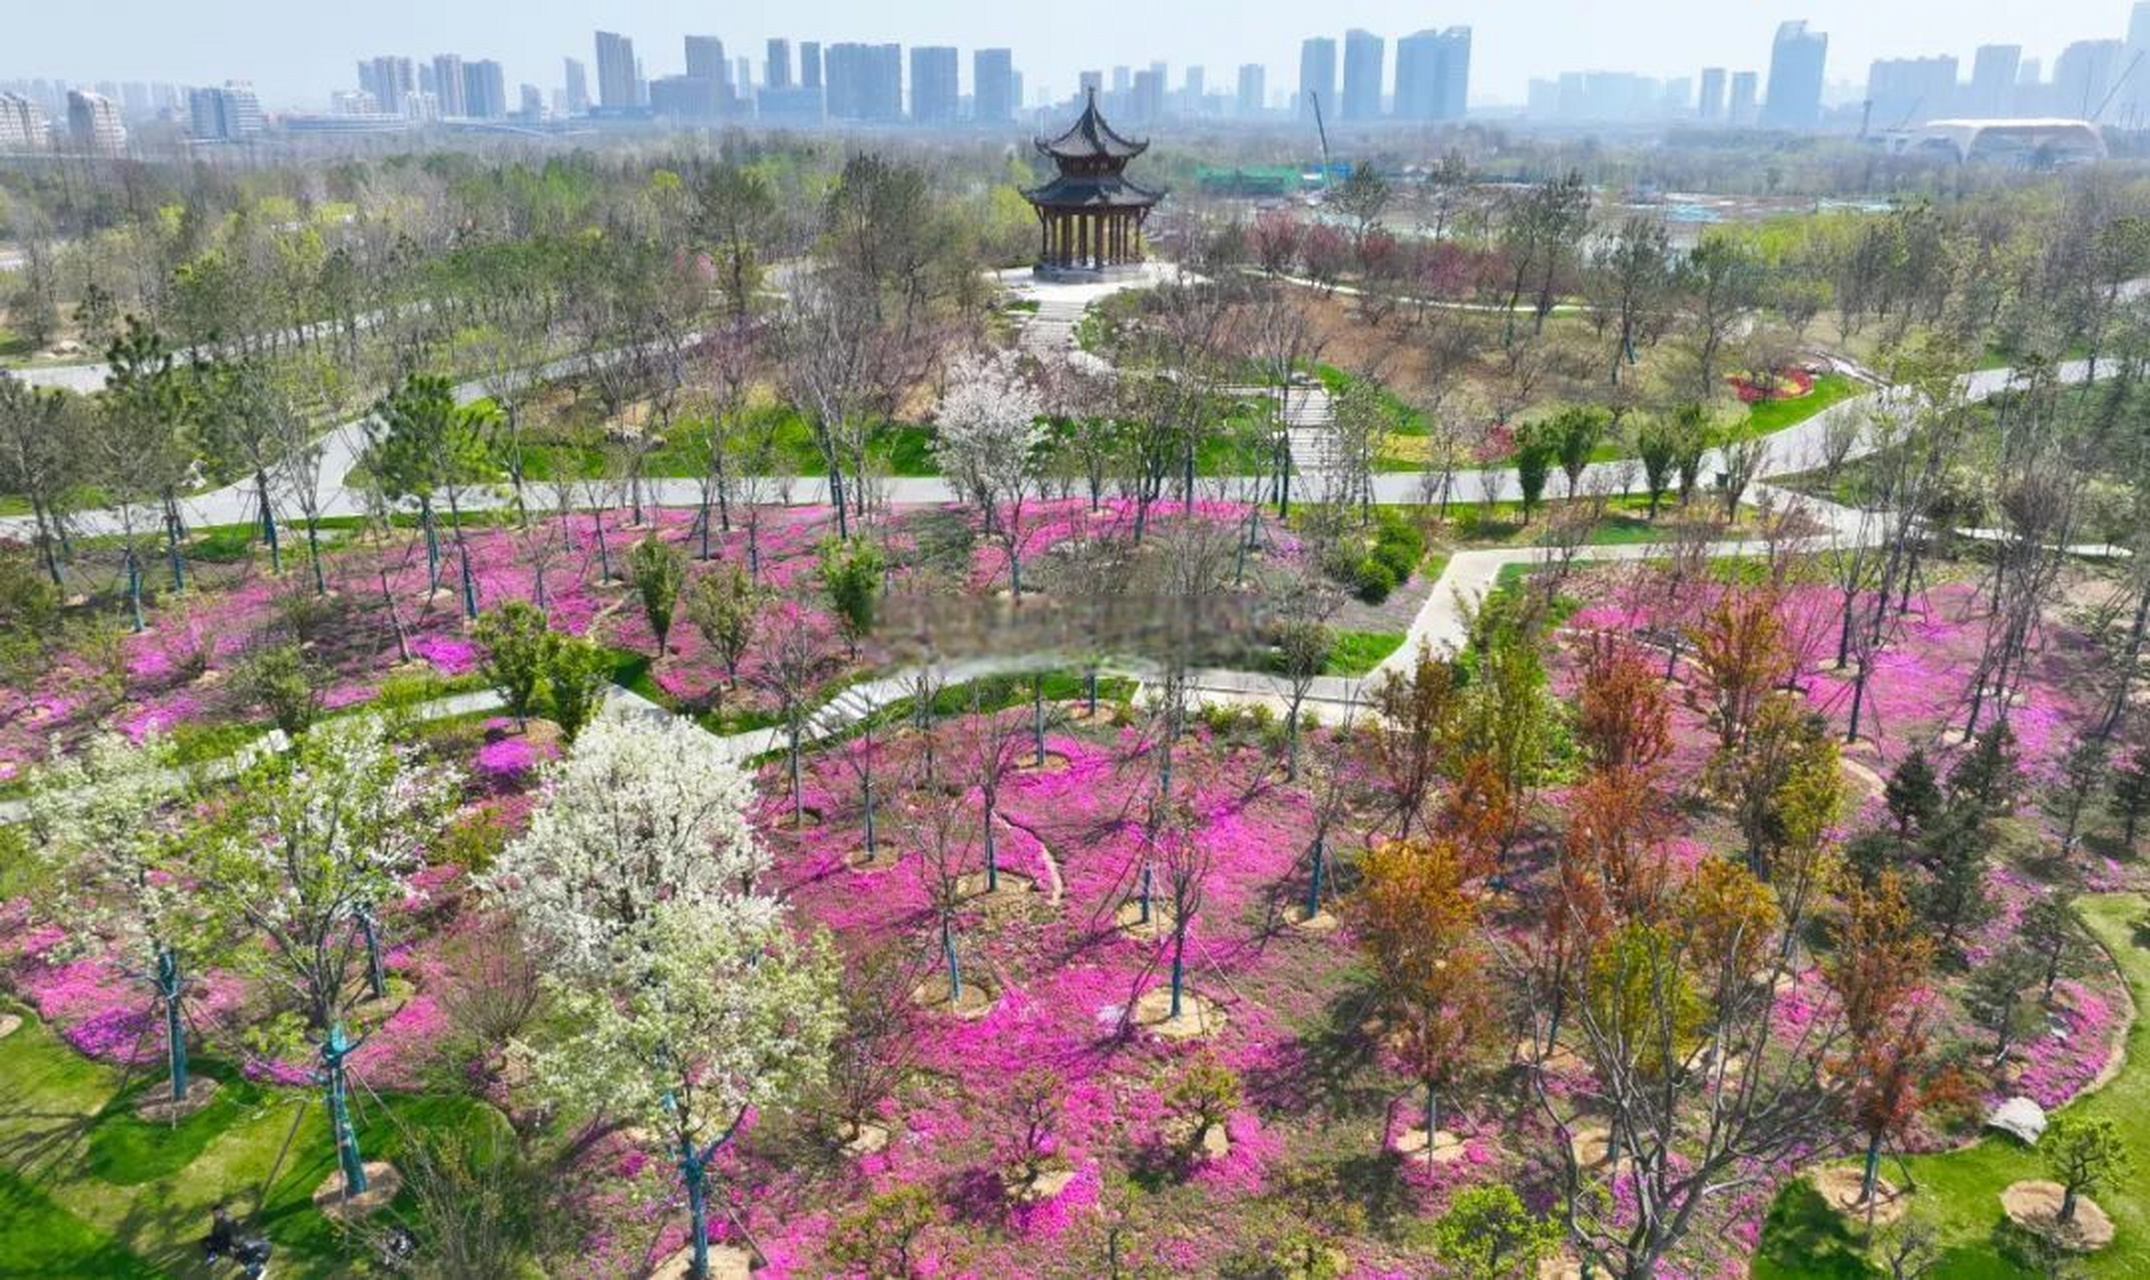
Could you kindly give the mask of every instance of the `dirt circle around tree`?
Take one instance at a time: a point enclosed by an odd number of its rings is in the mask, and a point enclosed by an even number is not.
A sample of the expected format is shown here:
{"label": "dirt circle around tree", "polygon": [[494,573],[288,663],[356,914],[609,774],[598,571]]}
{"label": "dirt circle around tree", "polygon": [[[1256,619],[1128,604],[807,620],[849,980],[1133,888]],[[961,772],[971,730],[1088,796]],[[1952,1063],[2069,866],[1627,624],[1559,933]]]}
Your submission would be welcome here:
{"label": "dirt circle around tree", "polygon": [[2058,1216],[2065,1192],[2061,1184],[2048,1180],[2024,1180],[2012,1184],[1999,1194],[2000,1203],[2007,1217],[2017,1225],[2037,1234],[2072,1252],[2087,1253],[2098,1251],[2111,1244],[2115,1235],[2115,1226],[2106,1211],[2088,1195],[2078,1195],[2072,1222],[2061,1223]]}
{"label": "dirt circle around tree", "polygon": [[[745,1280],[753,1274],[753,1258],[747,1250],[731,1245],[711,1244],[707,1247],[709,1277],[713,1280]],[[662,1261],[648,1273],[648,1280],[683,1280],[690,1273],[692,1262],[692,1246],[685,1246]]]}
{"label": "dirt circle around tree", "polygon": [[345,1195],[343,1175],[339,1167],[313,1193],[312,1200],[318,1211],[333,1220],[346,1223],[361,1220],[387,1206],[402,1191],[403,1177],[394,1166],[384,1161],[368,1161],[363,1164],[368,1184],[366,1191],[350,1196]]}
{"label": "dirt circle around tree", "polygon": [[901,857],[893,848],[884,845],[869,854],[863,846],[851,850],[844,855],[844,865],[852,872],[871,873],[889,870],[899,865]]}
{"label": "dirt circle around tree", "polygon": [[20,1015],[12,1013],[0,1014],[0,1039],[4,1039],[18,1031],[24,1023]]}
{"label": "dirt circle around tree", "polygon": [[824,816],[820,809],[812,805],[805,806],[797,814],[787,805],[769,824],[771,830],[781,832],[801,832],[817,829],[823,824]]}
{"label": "dirt circle around tree", "polygon": [[1165,1038],[1179,1040],[1207,1037],[1221,1031],[1226,1021],[1225,1015],[1216,1002],[1184,987],[1181,994],[1181,1010],[1177,1018],[1171,1015],[1172,996],[1169,987],[1158,987],[1147,992],[1137,1000],[1131,1012],[1134,1024]]}
{"label": "dirt circle around tree", "polygon": [[1463,1159],[1468,1152],[1465,1142],[1459,1135],[1444,1129],[1436,1129],[1431,1136],[1431,1153],[1428,1157],[1428,1133],[1422,1125],[1404,1129],[1397,1134],[1391,1145],[1396,1154],[1424,1163],[1429,1160],[1436,1165],[1453,1163]]}
{"label": "dirt circle around tree", "polygon": [[1063,772],[1071,765],[1071,758],[1064,753],[1056,750],[1047,750],[1043,764],[1038,762],[1034,752],[1025,752],[1011,770],[1017,774],[1048,775]]}
{"label": "dirt circle around tree", "polygon": [[173,1124],[199,1113],[214,1101],[221,1082],[213,1077],[195,1076],[189,1080],[187,1095],[182,1101],[171,1098],[169,1083],[152,1089],[138,1097],[133,1109],[137,1118],[146,1122],[160,1124]]}
{"label": "dirt circle around tree", "polygon": [[994,1005],[998,994],[987,984],[968,976],[962,980],[959,998],[951,1000],[950,984],[944,973],[913,987],[912,999],[918,1006],[931,1010],[949,1013],[960,1019],[973,1020],[985,1016]]}
{"label": "dirt circle around tree", "polygon": [[1048,1202],[1062,1193],[1074,1179],[1076,1171],[1071,1167],[1059,1167],[1042,1170],[1026,1180],[1017,1173],[1004,1177],[1004,1186],[1009,1198],[1019,1204],[1030,1205]]}
{"label": "dirt circle around tree", "polygon": [[1909,1210],[1912,1194],[1885,1179],[1876,1178],[1871,1204],[1862,1193],[1863,1173],[1858,1167],[1834,1166],[1816,1170],[1809,1179],[1826,1204],[1836,1212],[1863,1223],[1869,1219],[1877,1227],[1890,1225],[1902,1219]]}
{"label": "dirt circle around tree", "polygon": [[1332,933],[1341,926],[1342,920],[1333,913],[1325,909],[1319,910],[1309,915],[1302,905],[1293,909],[1288,918],[1289,927],[1301,933],[1318,936]]}
{"label": "dirt circle around tree", "polygon": [[957,879],[956,886],[957,895],[970,905],[991,908],[1019,905],[1029,900],[1037,889],[1035,881],[1028,875],[1009,871],[1004,868],[995,873],[996,887],[988,888],[988,875],[982,871],[965,874]]}
{"label": "dirt circle around tree", "polygon": [[842,1151],[848,1156],[861,1157],[883,1151],[889,1144],[892,1137],[891,1129],[885,1124],[872,1120],[861,1120],[851,1127],[850,1136],[842,1143]]}
{"label": "dirt circle around tree", "polygon": [[1153,896],[1149,904],[1147,921],[1143,919],[1143,908],[1140,901],[1132,899],[1121,904],[1114,914],[1114,925],[1117,930],[1135,938],[1152,939],[1164,936],[1171,930],[1173,917],[1170,904]]}

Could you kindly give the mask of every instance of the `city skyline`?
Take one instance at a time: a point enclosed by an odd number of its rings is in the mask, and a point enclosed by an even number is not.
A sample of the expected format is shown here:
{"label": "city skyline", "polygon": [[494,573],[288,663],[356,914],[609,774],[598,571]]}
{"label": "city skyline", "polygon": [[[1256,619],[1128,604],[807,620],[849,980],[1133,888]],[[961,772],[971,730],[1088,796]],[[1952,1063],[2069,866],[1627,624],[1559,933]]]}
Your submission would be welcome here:
{"label": "city skyline", "polygon": [[1827,77],[1831,84],[1863,83],[1872,61],[1953,55],[1966,67],[1980,44],[2020,45],[2024,59],[2052,67],[2065,47],[2086,38],[2123,36],[2130,16],[2126,0],[2058,0],[2042,8],[2035,25],[2017,11],[1960,12],[1957,6],[1919,0],[1882,9],[1832,0],[1750,7],[1735,12],[1700,0],[1658,0],[1618,12],[1565,12],[1549,23],[1542,4],[1498,6],[1478,0],[1431,9],[1351,1],[1322,11],[1317,31],[1303,10],[1268,7],[1243,9],[1205,0],[1145,14],[1140,28],[937,0],[893,10],[836,0],[716,21],[704,8],[662,0],[635,0],[595,7],[531,0],[508,25],[489,14],[452,11],[316,10],[267,0],[232,0],[205,14],[119,0],[88,42],[68,15],[40,9],[14,21],[0,80],[45,77],[81,84],[139,80],[204,85],[249,81],[269,109],[325,110],[330,93],[352,87],[351,62],[388,49],[426,65],[445,55],[502,65],[506,84],[561,88],[563,57],[589,61],[593,29],[615,30],[636,44],[648,80],[682,73],[681,37],[706,30],[749,59],[758,79],[769,40],[958,48],[961,94],[972,93],[972,50],[1010,47],[1030,98],[1073,96],[1080,70],[1165,63],[1176,90],[1186,67],[1207,69],[1210,86],[1229,91],[1237,67],[1261,66],[1271,95],[1297,86],[1301,40],[1318,35],[1337,40],[1341,74],[1346,31],[1360,27],[1382,40],[1383,92],[1392,92],[1400,41],[1420,30],[1473,27],[1469,97],[1474,106],[1522,105],[1531,82],[1573,68],[1618,70],[1656,77],[1696,76],[1703,66],[1768,68],[1774,31],[1796,19],[1829,34]]}

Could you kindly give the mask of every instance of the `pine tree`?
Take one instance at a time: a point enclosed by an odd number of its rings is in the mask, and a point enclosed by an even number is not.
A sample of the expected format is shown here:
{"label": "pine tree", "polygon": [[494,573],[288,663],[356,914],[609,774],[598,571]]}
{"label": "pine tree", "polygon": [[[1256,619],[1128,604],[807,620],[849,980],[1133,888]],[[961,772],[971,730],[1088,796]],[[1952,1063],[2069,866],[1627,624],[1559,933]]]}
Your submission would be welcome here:
{"label": "pine tree", "polygon": [[2111,779],[2113,813],[2121,819],[2123,826],[2123,841],[2130,853],[2135,849],[2137,829],[2141,819],[2150,813],[2150,742],[2146,742],[2114,769]]}
{"label": "pine tree", "polygon": [[1900,838],[1907,840],[1925,832],[1941,810],[1944,799],[1936,773],[1922,748],[1914,747],[1894,768],[1885,785],[1885,802],[1889,812],[1896,821]]}

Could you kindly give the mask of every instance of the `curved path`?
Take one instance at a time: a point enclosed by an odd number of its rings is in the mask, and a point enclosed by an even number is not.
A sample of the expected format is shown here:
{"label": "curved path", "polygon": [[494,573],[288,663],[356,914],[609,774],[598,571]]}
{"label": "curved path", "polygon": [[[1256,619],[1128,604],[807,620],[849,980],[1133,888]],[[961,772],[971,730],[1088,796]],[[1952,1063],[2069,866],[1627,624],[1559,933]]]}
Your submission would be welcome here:
{"label": "curved path", "polygon": [[[1871,417],[1891,410],[1891,392],[1885,388],[1838,402],[1769,437],[1752,496],[1784,505],[1795,502],[1826,531],[1797,545],[1818,551],[1875,537],[1879,523],[1872,514],[1774,489],[1765,479],[1819,469],[1834,442],[1851,434],[1846,460],[1872,452]],[[1421,643],[1446,652],[1461,643],[1469,604],[1492,588],[1504,566],[1541,562],[1548,553],[1540,547],[1461,551],[1450,558],[1399,647],[1363,679],[1320,677],[1306,693],[1309,704],[1349,708],[1361,703],[1372,682],[1408,667]],[[1088,306],[1115,293],[1169,279],[1171,267],[1153,264],[1122,279],[1084,283],[1041,282],[1025,270],[1002,271],[997,280],[1019,300],[1034,303],[1022,336],[1023,347],[1044,358],[1075,351],[1074,327]],[[362,419],[335,427],[324,436],[318,495],[323,515],[356,515],[366,511],[363,494],[344,483],[366,447]],[[816,713],[808,737],[817,741],[906,694],[918,673],[908,668],[846,688]],[[1286,704],[1290,682],[1266,673],[1209,669],[1193,673],[1192,692],[1198,701]],[[184,499],[185,514],[195,525],[244,523],[256,516],[259,498],[251,485],[232,485]],[[1447,492],[1458,498],[1518,500],[1522,491],[1514,469],[1457,471]],[[896,506],[932,505],[962,497],[941,477],[903,477],[878,482],[879,498]],[[947,664],[937,674],[951,684],[1035,667],[1050,656],[1012,654]],[[1638,464],[1627,460],[1590,464],[1580,482],[1585,491],[1629,494],[1644,489]],[[1430,491],[1424,473],[1383,473],[1373,478],[1374,499],[1385,504],[1416,503]],[[645,501],[658,506],[692,507],[702,500],[698,481],[662,477],[645,483]],[[746,760],[783,748],[784,732],[767,728],[728,738],[734,758]],[[1973,401],[2010,389],[2013,370],[1992,368],[1967,375],[1964,392]],[[1664,554],[1660,544],[1582,547],[1577,560],[1633,560]],[[72,518],[77,532],[93,534],[119,531],[117,512],[77,512]],[[1198,486],[1219,496],[1259,490],[1257,477],[1203,477]],[[560,377],[589,367],[588,359],[554,361],[516,379],[517,383]],[[802,478],[791,487],[794,502],[826,503],[826,481]],[[29,517],[0,518],[0,536],[27,536],[35,531]],[[2093,375],[2087,361],[2059,366],[2062,382],[2084,382]],[[1754,554],[1765,548],[1758,542],[1726,542],[1717,554]],[[457,386],[457,397],[466,402],[487,393],[482,381]],[[473,495],[468,507],[479,508],[505,501],[499,495]],[[1704,460],[1705,476],[1722,468],[1722,453],[1713,450]],[[1111,672],[1143,680],[1155,672],[1122,665]]]}

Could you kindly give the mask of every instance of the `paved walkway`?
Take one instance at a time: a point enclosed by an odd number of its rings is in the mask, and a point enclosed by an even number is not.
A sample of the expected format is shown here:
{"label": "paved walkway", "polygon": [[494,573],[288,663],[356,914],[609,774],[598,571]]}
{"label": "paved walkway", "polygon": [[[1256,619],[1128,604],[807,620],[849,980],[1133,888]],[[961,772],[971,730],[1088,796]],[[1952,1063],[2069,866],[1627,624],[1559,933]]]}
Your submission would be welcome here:
{"label": "paved walkway", "polygon": [[[1539,547],[1459,552],[1450,558],[1399,647],[1362,680],[1324,677],[1309,690],[1309,702],[1347,707],[1361,703],[1374,683],[1409,666],[1421,644],[1446,653],[1463,642],[1468,608],[1492,588],[1505,565],[1541,562],[1548,553]],[[1000,273],[1001,284],[1039,307],[1026,315],[1020,340],[1024,348],[1043,356],[1074,351],[1074,328],[1088,305],[1125,289],[1150,285],[1171,276],[1171,267],[1153,263],[1143,271],[1115,280],[1075,283],[1038,280],[1026,269]],[[1885,388],[1840,402],[1768,438],[1759,477],[1794,474],[1822,467],[1831,443],[1851,434],[1846,458],[1862,457],[1874,448],[1870,425],[1874,415],[1894,412],[1892,392]],[[913,668],[850,686],[815,714],[806,737],[813,741],[835,734],[911,692],[918,673]],[[1333,435],[1333,406],[1324,388],[1291,391],[1285,404],[1296,470],[1317,475],[1326,468]],[[1875,535],[1882,522],[1854,509],[1789,494],[1758,480],[1751,497],[1783,507],[1794,502],[1825,526],[1825,533],[1800,545],[1813,549],[1851,545]],[[359,514],[365,509],[358,495],[343,483],[365,447],[360,423],[350,423],[331,431],[325,441],[319,494],[325,514]],[[1196,700],[1284,705],[1291,689],[1288,680],[1263,673],[1205,669],[1191,680]],[[197,524],[235,524],[254,517],[257,498],[250,486],[231,486],[186,500],[187,515]],[[1522,495],[1514,470],[1456,472],[1449,483],[1452,495],[1513,500]],[[880,492],[891,505],[937,504],[957,500],[950,486],[938,476],[884,480]],[[984,675],[1032,669],[1048,658],[1019,654],[951,664],[937,674],[943,683],[960,684]],[[1591,464],[1580,482],[1586,491],[1641,492],[1640,469],[1632,460]],[[1373,478],[1374,500],[1383,503],[1415,503],[1429,490],[1420,473],[1384,473]],[[726,740],[735,759],[750,759],[784,748],[786,735],[779,727],[735,735]],[[701,495],[697,482],[674,478],[650,482],[645,500],[660,506],[697,506]],[[1577,560],[1642,560],[1666,552],[1662,543],[1581,548]],[[2010,387],[2012,370],[1980,370],[1965,379],[1969,399],[1985,399]],[[111,512],[78,513],[75,525],[84,533],[116,531],[120,524]],[[632,714],[666,714],[661,708],[622,690],[609,709]],[[826,481],[805,480],[793,486],[795,501],[826,502]],[[587,362],[563,361],[546,365],[529,376],[542,379],[569,373]],[[1254,477],[1210,478],[1220,492],[1247,491]],[[1716,551],[1721,555],[1754,554],[1764,549],[1761,543],[1727,542]],[[2063,382],[2084,381],[2090,369],[2079,360],[2059,367]],[[490,707],[498,703],[448,700],[440,715]],[[28,518],[0,519],[0,535],[32,532]],[[1704,461],[1705,477],[1722,469],[1722,454],[1714,450]],[[455,389],[466,402],[485,393],[475,381]],[[1112,673],[1146,679],[1148,672],[1120,668]],[[2108,554],[2117,548],[2080,548],[2087,554]]]}

